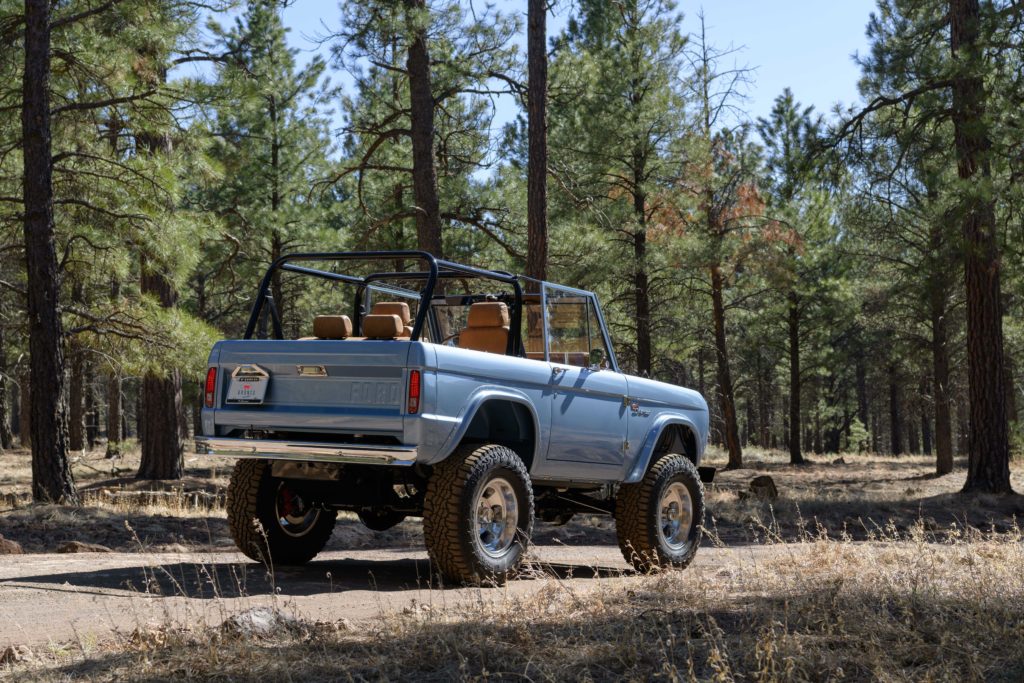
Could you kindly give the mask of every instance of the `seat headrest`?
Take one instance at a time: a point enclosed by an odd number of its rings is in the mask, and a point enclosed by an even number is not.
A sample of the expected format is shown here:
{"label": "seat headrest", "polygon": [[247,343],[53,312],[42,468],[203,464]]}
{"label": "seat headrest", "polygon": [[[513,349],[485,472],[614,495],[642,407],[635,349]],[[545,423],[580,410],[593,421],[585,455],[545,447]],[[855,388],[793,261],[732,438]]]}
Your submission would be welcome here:
{"label": "seat headrest", "polygon": [[313,333],[316,338],[321,339],[346,339],[352,335],[353,327],[350,318],[345,315],[320,315],[315,317],[313,324]]}
{"label": "seat headrest", "polygon": [[398,315],[370,314],[364,317],[362,323],[362,332],[365,337],[375,339],[394,339],[403,335],[404,327],[402,321]]}
{"label": "seat headrest", "polygon": [[467,327],[475,328],[498,327],[509,327],[509,316],[506,304],[502,302],[481,302],[470,305],[467,321]]}
{"label": "seat headrest", "polygon": [[401,319],[403,326],[408,325],[411,319],[409,305],[404,302],[378,302],[373,305],[371,312],[372,315],[397,315]]}

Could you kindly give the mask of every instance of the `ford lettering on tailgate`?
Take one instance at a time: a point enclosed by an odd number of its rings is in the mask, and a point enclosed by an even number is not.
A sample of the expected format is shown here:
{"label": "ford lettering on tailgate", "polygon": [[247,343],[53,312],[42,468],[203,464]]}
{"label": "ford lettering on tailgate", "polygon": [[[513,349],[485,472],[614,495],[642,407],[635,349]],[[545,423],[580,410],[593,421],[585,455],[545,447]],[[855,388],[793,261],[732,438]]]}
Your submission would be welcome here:
{"label": "ford lettering on tailgate", "polygon": [[399,383],[393,382],[351,381],[349,385],[350,389],[350,403],[357,404],[392,405],[400,402],[401,388]]}

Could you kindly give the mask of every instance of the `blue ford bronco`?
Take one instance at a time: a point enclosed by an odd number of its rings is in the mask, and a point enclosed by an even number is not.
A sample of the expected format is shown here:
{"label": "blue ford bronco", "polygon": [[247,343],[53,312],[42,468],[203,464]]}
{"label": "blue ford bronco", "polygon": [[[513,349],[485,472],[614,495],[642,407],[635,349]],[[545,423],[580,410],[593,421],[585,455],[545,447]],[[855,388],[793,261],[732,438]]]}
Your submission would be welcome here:
{"label": "blue ford bronco", "polygon": [[293,254],[273,262],[261,283],[243,339],[218,341],[210,355],[197,452],[237,458],[226,498],[230,528],[238,548],[252,559],[293,565],[310,561],[328,542],[339,510],[352,511],[370,530],[386,530],[409,516],[422,517],[428,556],[446,580],[466,583],[501,582],[514,575],[525,557],[535,520],[564,524],[576,513],[614,515],[621,552],[640,571],[688,565],[699,547],[704,511],[704,484],[714,477],[714,468],[700,467],[709,429],[707,404],[698,392],[621,373],[596,296],[591,292],[438,259],[424,251]]}

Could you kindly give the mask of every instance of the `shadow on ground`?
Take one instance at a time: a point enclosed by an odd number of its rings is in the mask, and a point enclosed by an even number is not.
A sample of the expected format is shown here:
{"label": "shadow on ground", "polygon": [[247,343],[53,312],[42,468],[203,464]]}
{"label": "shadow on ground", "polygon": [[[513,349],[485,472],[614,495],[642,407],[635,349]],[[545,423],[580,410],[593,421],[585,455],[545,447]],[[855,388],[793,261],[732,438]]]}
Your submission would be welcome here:
{"label": "shadow on ground", "polygon": [[[316,560],[300,567],[277,567],[271,572],[264,565],[248,562],[171,562],[146,566],[107,568],[90,571],[62,572],[20,577],[4,583],[21,585],[28,584],[49,590],[110,595],[112,590],[157,597],[184,597],[201,600],[243,597],[273,593],[282,596],[306,596],[360,590],[396,592],[422,588],[438,589],[444,587],[432,573],[428,560],[397,556],[393,559],[340,559]],[[535,563],[528,566],[519,580],[528,580],[546,576],[561,578],[593,578],[625,575],[622,569],[581,564]]]}

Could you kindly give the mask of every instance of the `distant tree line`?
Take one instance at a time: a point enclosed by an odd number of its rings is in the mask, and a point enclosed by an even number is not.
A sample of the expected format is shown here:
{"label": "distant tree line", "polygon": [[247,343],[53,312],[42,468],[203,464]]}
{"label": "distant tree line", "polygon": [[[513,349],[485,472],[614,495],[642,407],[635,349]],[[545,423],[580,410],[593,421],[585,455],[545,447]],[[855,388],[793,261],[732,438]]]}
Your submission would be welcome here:
{"label": "distant tree line", "polygon": [[[292,250],[421,249],[449,258],[594,289],[603,299],[621,363],[631,372],[698,388],[713,407],[713,436],[739,468],[749,447],[785,449],[797,465],[811,452],[933,453],[938,474],[951,472],[956,454],[968,457],[966,490],[1008,492],[1010,455],[1023,439],[1016,410],[1022,349],[1021,197],[1024,7],[1009,0],[880,0],[867,28],[871,48],[860,59],[862,104],[845,111],[815,112],[787,88],[766,117],[750,119],[742,96],[754,77],[726,36],[710,36],[699,14],[684,34],[681,13],[671,0],[578,0],[565,30],[547,35],[548,2],[528,0],[518,15],[456,0],[345,1],[328,21],[331,58],[301,62],[287,42],[280,1],[250,0],[227,26],[217,21],[231,6],[175,0],[0,1],[0,447],[31,446],[36,499],[75,501],[68,453],[102,441],[112,457],[129,436],[141,445],[140,478],[179,478],[186,441],[194,430],[205,355],[215,338],[241,335],[256,282],[269,261]],[[296,311],[316,303],[280,276],[270,286],[277,306]],[[522,108],[516,123],[494,129],[497,97],[512,97]],[[329,79],[341,71],[349,76],[344,90]]]}

